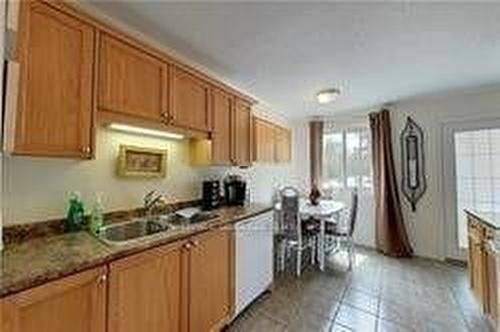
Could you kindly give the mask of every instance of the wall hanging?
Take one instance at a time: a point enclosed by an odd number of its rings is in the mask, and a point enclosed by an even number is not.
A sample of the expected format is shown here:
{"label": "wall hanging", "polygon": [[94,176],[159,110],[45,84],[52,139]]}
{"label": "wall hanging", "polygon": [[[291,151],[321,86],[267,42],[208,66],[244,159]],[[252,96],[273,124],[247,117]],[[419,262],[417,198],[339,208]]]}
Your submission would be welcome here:
{"label": "wall hanging", "polygon": [[167,150],[161,149],[148,148],[126,145],[121,145],[118,158],[118,168],[117,166],[118,175],[124,177],[144,177],[149,178],[154,177],[163,178],[166,176]]}
{"label": "wall hanging", "polygon": [[426,190],[425,163],[423,143],[424,143],[424,136],[423,131],[419,125],[411,118],[407,117],[406,124],[400,135],[401,142],[402,160],[402,190],[404,195],[410,203],[413,213],[416,209],[416,204]]}

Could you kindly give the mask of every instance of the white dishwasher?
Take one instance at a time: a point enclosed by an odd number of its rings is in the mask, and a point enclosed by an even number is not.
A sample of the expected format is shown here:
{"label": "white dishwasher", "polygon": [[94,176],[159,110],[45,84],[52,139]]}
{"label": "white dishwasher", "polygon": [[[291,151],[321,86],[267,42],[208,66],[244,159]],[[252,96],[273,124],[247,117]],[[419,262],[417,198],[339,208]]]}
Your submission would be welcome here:
{"label": "white dishwasher", "polygon": [[235,227],[235,297],[235,317],[243,310],[254,300],[271,286],[273,279],[273,215],[272,211],[239,221]]}

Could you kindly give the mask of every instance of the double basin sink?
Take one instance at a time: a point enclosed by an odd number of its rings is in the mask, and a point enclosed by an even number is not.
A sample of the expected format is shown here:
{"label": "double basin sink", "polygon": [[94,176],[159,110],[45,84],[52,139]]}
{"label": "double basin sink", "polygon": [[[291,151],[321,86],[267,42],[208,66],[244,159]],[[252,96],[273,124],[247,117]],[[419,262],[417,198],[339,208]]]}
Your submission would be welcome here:
{"label": "double basin sink", "polygon": [[159,233],[171,231],[190,226],[204,222],[210,221],[219,217],[218,214],[201,212],[189,219],[173,214],[147,217],[136,219],[126,222],[113,224],[102,227],[99,231],[99,238],[107,243],[114,244],[124,244],[150,236]]}

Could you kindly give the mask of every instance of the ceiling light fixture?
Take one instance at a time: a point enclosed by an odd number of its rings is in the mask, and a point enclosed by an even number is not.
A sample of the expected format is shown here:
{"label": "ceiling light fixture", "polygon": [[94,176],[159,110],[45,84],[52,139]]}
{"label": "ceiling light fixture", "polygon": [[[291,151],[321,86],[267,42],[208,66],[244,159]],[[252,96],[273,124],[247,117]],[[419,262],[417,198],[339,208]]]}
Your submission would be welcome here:
{"label": "ceiling light fixture", "polygon": [[332,102],[336,100],[340,94],[340,90],[335,88],[330,88],[332,89],[326,89],[321,91],[316,94],[316,96],[318,103],[322,104],[326,104]]}
{"label": "ceiling light fixture", "polygon": [[111,123],[107,128],[117,131],[142,135],[157,137],[180,140],[185,137],[182,135],[165,131],[149,129],[145,128],[116,123]]}

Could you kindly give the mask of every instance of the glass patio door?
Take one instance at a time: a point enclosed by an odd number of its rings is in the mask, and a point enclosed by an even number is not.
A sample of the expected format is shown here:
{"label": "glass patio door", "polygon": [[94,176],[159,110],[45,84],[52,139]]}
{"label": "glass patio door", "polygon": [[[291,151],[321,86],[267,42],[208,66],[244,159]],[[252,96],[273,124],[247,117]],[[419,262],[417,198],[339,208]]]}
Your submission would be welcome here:
{"label": "glass patio door", "polygon": [[446,210],[446,240],[447,244],[446,255],[450,258],[465,260],[468,248],[467,227],[467,222],[464,210],[469,209],[486,215],[500,212],[500,121],[488,121],[488,123],[464,123],[447,126],[444,149],[444,156],[445,160],[443,172],[445,176],[444,189],[448,193],[445,206]]}

